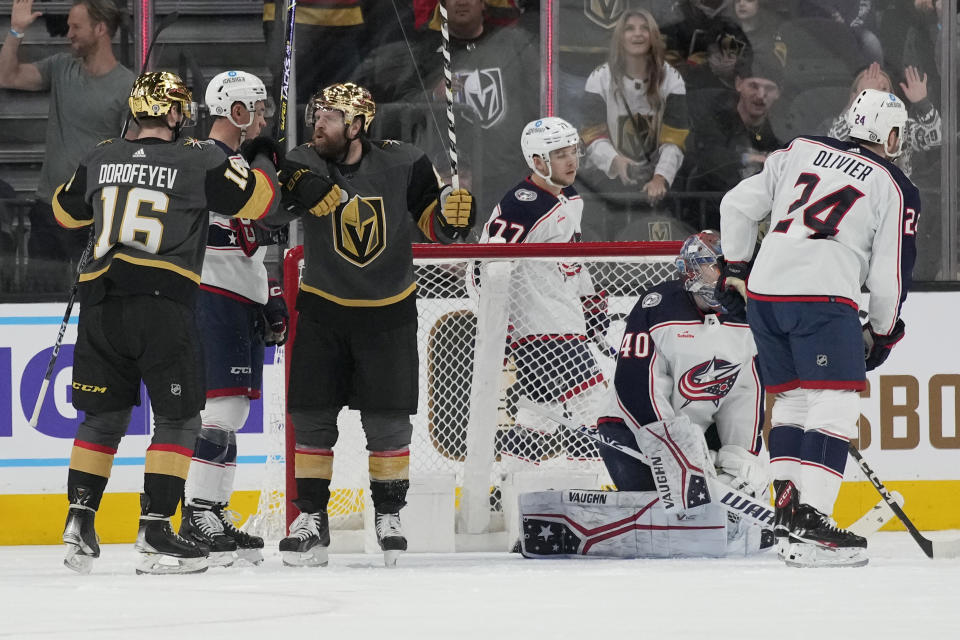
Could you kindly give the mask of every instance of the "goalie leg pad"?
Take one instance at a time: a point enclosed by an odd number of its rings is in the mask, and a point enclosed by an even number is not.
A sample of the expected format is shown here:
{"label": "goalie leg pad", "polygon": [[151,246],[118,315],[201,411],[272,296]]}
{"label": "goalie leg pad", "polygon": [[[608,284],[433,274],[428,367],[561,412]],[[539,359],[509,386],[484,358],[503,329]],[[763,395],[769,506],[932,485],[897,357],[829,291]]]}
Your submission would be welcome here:
{"label": "goalie leg pad", "polygon": [[636,432],[637,443],[650,464],[663,507],[668,512],[691,509],[710,503],[710,497],[705,475],[713,472],[706,443],[702,431],[685,416],[680,415],[668,422],[661,421],[642,426]]}
{"label": "goalie leg pad", "polygon": [[521,552],[526,558],[590,556],[627,558],[724,557],[727,553],[726,510],[712,504],[696,514],[670,514],[663,510],[657,492],[616,492],[565,490],[524,493],[519,498],[522,531]]}

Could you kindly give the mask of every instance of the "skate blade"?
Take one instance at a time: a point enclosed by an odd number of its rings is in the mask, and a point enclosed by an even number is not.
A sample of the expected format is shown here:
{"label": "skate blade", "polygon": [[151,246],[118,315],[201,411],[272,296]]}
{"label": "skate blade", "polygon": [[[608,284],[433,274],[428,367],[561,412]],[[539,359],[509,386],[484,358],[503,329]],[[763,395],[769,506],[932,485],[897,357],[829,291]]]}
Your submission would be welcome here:
{"label": "skate blade", "polygon": [[136,573],[140,575],[147,574],[157,575],[178,574],[192,574],[205,572],[209,565],[206,557],[192,558],[180,558],[162,554],[141,552],[141,557],[136,568]]}
{"label": "skate blade", "polygon": [[66,567],[82,575],[87,575],[91,573],[94,557],[83,553],[79,546],[72,544],[68,544],[65,558],[63,562]]}
{"label": "skate blade", "polygon": [[238,549],[235,553],[236,559],[247,562],[255,566],[260,565],[264,560],[261,549],[257,548],[249,548],[245,549]]}
{"label": "skate blade", "polygon": [[787,566],[798,568],[822,568],[839,567],[854,568],[866,566],[869,561],[865,549],[853,548],[830,549],[807,543],[789,543],[785,552],[784,561]]}
{"label": "skate blade", "polygon": [[328,552],[326,547],[316,547],[306,552],[282,551],[281,553],[283,565],[297,567],[325,567],[328,563]]}
{"label": "skate blade", "polygon": [[215,567],[229,567],[233,565],[235,560],[234,552],[230,551],[224,552],[211,552],[208,556],[208,566],[212,568]]}
{"label": "skate blade", "polygon": [[397,562],[402,551],[398,550],[384,550],[384,563],[386,567],[397,567]]}

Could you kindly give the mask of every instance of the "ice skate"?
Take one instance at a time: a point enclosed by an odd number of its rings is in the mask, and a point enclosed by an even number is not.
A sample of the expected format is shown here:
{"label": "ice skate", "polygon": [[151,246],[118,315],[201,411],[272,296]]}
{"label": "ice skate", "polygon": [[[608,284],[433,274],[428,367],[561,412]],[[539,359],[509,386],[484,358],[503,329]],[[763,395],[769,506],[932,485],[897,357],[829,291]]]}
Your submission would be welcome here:
{"label": "ice skate", "polygon": [[209,565],[204,549],[192,541],[183,538],[173,532],[169,517],[149,514],[140,517],[140,526],[135,548],[141,555],[136,570],[137,574],[175,574],[198,573],[206,571]]}
{"label": "ice skate", "polygon": [[64,564],[67,568],[82,574],[89,574],[92,567],[93,560],[100,556],[99,540],[94,527],[95,511],[87,506],[72,504],[69,508],[62,539],[66,545],[66,555],[64,559]]}
{"label": "ice skate", "polygon": [[402,531],[399,513],[377,513],[375,515],[375,526],[378,542],[384,553],[384,562],[386,567],[395,567],[401,552],[406,551],[407,547],[407,541]]}
{"label": "ice skate", "polygon": [[239,559],[244,560],[254,565],[258,565],[263,562],[262,550],[265,544],[261,537],[248,534],[240,529],[235,524],[236,513],[227,509],[225,504],[217,504],[213,510],[221,523],[224,533],[235,541],[236,547],[235,556]]}
{"label": "ice skate", "polygon": [[796,510],[784,559],[788,566],[799,567],[858,567],[865,566],[869,560],[866,554],[867,544],[866,539],[836,526],[833,520],[810,505],[800,504]]}
{"label": "ice skate", "polygon": [[222,522],[219,516],[213,509],[213,504],[203,500],[197,500],[183,505],[181,525],[179,531],[180,536],[195,543],[207,552],[208,566],[213,567],[227,567],[233,564],[238,546],[234,538],[226,533]]}
{"label": "ice skate", "polygon": [[284,564],[288,566],[326,566],[328,562],[328,550],[330,539],[328,517],[325,511],[311,513],[303,511],[292,524],[290,528],[290,535],[280,541],[279,548]]}

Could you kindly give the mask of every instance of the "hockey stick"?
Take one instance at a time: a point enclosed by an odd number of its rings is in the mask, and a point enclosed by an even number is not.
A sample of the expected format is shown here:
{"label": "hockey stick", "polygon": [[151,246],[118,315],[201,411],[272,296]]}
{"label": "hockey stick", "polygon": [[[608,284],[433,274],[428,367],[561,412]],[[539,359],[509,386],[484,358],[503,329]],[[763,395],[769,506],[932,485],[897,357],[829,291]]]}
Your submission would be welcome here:
{"label": "hockey stick", "polygon": [[441,17],[442,51],[444,62],[445,93],[449,143],[449,158],[452,172],[451,179],[451,186],[453,191],[459,190],[457,143],[455,129],[455,121],[453,107],[452,76],[452,71],[448,22],[448,15],[444,2],[439,2],[438,5]]}
{"label": "hockey stick", "polygon": [[[765,504],[747,494],[725,485],[709,475],[704,475],[708,488],[712,496],[723,496],[718,504],[731,513],[737,514],[762,527],[771,527],[774,522],[774,512],[769,504]],[[571,432],[576,433],[647,464],[648,462],[642,453],[593,431],[581,425],[576,425],[570,420],[554,413],[526,398],[520,398],[516,403],[517,407],[530,410],[561,425]]]}
{"label": "hockey stick", "polygon": [[274,139],[281,143],[287,142],[287,151],[291,150],[294,146],[289,143],[296,140],[287,141],[288,115],[291,72],[293,60],[295,29],[296,0],[288,0],[288,4],[286,9],[285,34],[280,91],[277,117],[274,123]]}
{"label": "hockey stick", "polygon": [[857,463],[863,472],[880,494],[883,500],[897,516],[926,555],[930,558],[953,558],[960,557],[960,540],[948,541],[941,541],[931,540],[922,535],[864,459],[856,447],[850,444],[849,453]]}
{"label": "hockey stick", "polygon": [[93,229],[90,230],[88,240],[79,260],[77,268],[77,276],[72,284],[64,316],[59,329],[56,341],[53,348],[29,424],[33,429],[38,425],[39,416],[59,353],[77,295],[79,286],[79,278],[89,259],[93,246],[95,234]]}

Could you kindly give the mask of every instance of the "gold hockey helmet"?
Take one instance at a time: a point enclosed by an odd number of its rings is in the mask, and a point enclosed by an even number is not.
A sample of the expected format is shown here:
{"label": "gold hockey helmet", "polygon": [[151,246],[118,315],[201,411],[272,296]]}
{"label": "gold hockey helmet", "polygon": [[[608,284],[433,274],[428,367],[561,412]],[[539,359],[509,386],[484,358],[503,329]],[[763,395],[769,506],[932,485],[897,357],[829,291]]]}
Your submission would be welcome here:
{"label": "gold hockey helmet", "polygon": [[337,110],[343,113],[345,125],[350,126],[354,118],[359,115],[364,116],[363,131],[368,132],[375,115],[376,109],[375,103],[369,91],[363,87],[354,83],[349,82],[331,85],[316,93],[311,99],[307,105],[305,113],[305,123],[308,129],[313,130],[315,123],[315,114],[317,109]]}
{"label": "gold hockey helmet", "polygon": [[128,101],[129,107],[134,118],[153,117],[163,117],[168,113],[174,104],[179,104],[185,120],[191,120],[193,116],[192,99],[192,94],[180,77],[170,72],[164,71],[157,72],[147,72],[140,75],[133,84]]}

